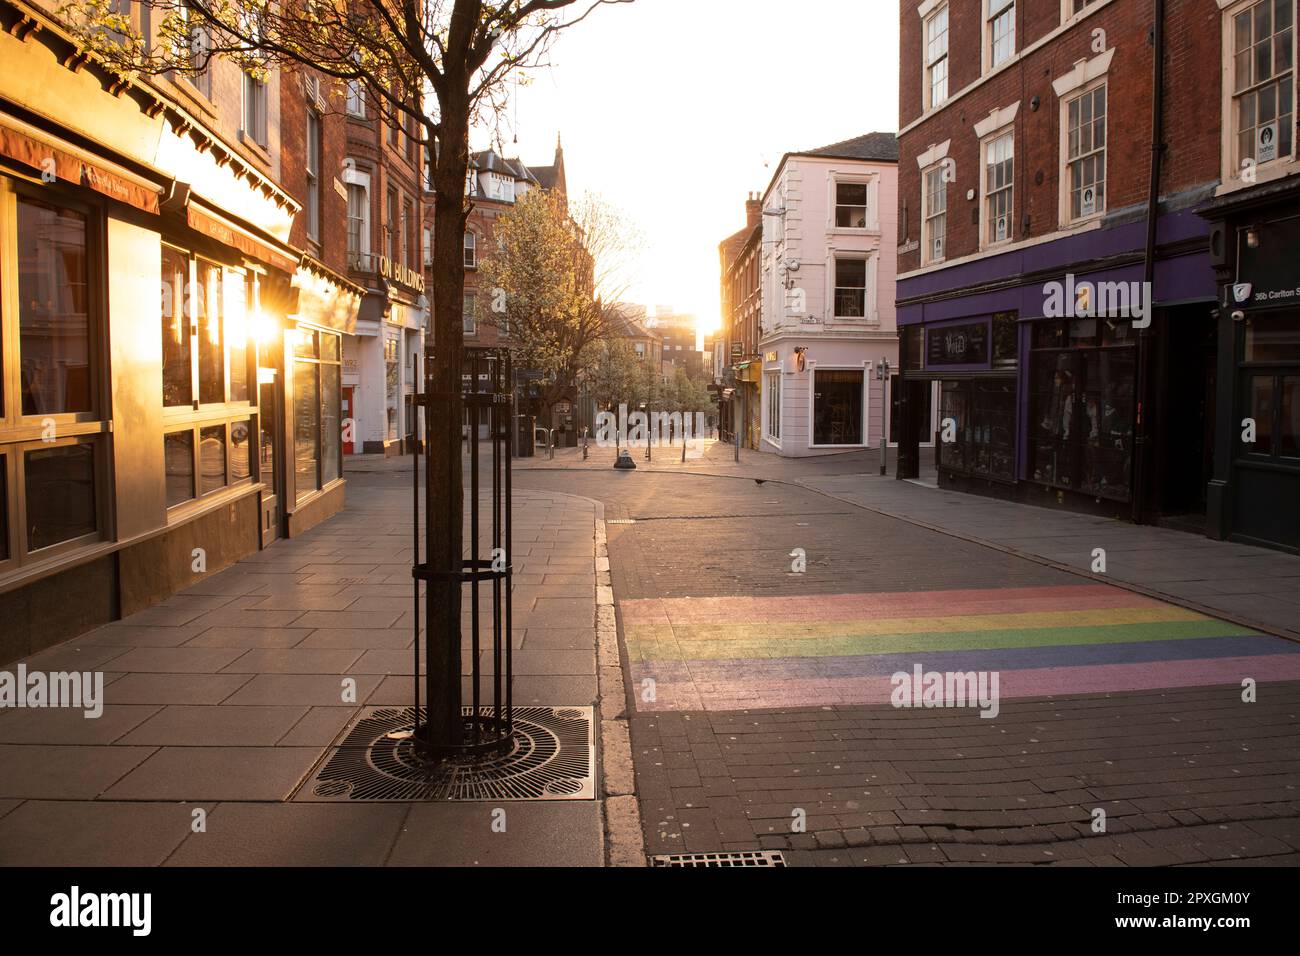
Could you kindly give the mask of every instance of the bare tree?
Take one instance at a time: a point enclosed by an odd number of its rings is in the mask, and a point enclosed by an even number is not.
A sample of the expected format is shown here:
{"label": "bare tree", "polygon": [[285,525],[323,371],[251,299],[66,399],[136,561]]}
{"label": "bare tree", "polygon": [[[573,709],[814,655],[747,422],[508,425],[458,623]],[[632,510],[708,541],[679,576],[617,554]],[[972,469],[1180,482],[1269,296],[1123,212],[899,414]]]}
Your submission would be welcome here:
{"label": "bare tree", "polygon": [[432,185],[434,192],[432,290],[435,363],[427,412],[432,435],[432,463],[425,484],[430,520],[427,530],[428,562],[436,576],[427,587],[427,742],[436,746],[460,742],[463,730],[460,709],[460,585],[453,575],[460,573],[463,549],[462,513],[464,492],[461,469],[463,240],[470,125],[501,107],[512,73],[541,64],[559,32],[582,21],[599,7],[633,0],[188,0],[151,0],[155,37],[140,36],[114,0],[72,0],[59,13],[90,54],[124,76],[203,72],[212,57],[228,57],[253,74],[304,65],[336,80],[335,96],[351,84],[364,90],[366,105],[385,123],[409,129],[432,155]]}
{"label": "bare tree", "polygon": [[539,399],[549,418],[551,409],[599,358],[599,347],[619,325],[622,317],[611,305],[626,289],[626,275],[639,247],[639,236],[613,208],[598,198],[587,195],[571,207],[563,196],[551,191],[531,190],[495,221],[493,247],[479,267],[482,281],[495,291],[480,305],[483,321],[501,328],[515,346],[517,365],[540,371]]}

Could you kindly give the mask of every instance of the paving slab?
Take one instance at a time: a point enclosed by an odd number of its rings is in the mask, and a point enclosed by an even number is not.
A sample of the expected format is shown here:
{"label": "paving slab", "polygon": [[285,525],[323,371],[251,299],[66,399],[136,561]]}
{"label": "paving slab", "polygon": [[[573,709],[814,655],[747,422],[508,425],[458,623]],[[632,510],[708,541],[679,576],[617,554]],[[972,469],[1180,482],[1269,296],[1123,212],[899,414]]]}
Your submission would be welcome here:
{"label": "paving slab", "polygon": [[168,866],[378,866],[385,862],[408,812],[407,805],[378,803],[332,804],[264,803],[222,803],[208,814],[205,833],[190,833],[167,861]]}
{"label": "paving slab", "polygon": [[308,747],[221,746],[169,746],[159,749],[105,792],[104,799],[128,800],[285,801],[317,761],[321,750]]}
{"label": "paving slab", "polygon": [[156,746],[243,746],[276,744],[307,715],[308,708],[304,706],[177,705],[176,705],[163,708],[141,723],[119,740],[122,744]]}
{"label": "paving slab", "polygon": [[[492,866],[535,867],[599,866],[603,864],[600,806],[596,801],[503,802],[413,804],[387,862],[395,866]],[[493,811],[504,811],[504,832],[493,831],[494,822],[501,826],[502,815]]]}
{"label": "paving slab", "polygon": [[81,867],[102,866],[159,866],[190,835],[196,807],[211,811],[211,805],[147,802],[119,803],[104,801],[53,801],[29,800],[14,812],[0,818],[0,865]]}

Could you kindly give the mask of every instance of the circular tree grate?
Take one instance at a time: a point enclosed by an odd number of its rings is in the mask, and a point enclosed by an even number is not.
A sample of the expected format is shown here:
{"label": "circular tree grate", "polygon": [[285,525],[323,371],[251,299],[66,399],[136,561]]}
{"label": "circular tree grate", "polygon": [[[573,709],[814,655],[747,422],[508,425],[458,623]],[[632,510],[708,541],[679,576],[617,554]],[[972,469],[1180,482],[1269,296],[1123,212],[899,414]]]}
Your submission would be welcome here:
{"label": "circular tree grate", "polygon": [[[408,801],[559,800],[594,799],[593,713],[590,707],[515,707],[514,732],[507,750],[488,756],[451,758],[435,765],[426,764],[417,754],[414,741],[400,733],[414,729],[414,707],[366,707],[341,741],[327,752],[316,773],[299,790],[296,801]],[[491,717],[491,708],[480,708],[480,717]],[[466,708],[467,727],[473,710]]]}

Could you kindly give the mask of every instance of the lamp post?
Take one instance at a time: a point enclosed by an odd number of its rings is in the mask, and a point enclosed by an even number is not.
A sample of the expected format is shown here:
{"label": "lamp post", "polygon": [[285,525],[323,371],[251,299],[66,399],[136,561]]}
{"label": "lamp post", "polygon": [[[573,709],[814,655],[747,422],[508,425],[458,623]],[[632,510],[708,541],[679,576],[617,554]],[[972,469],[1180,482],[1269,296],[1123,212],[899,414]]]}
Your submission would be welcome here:
{"label": "lamp post", "polygon": [[880,475],[884,477],[887,473],[887,435],[889,408],[888,393],[889,395],[890,364],[887,358],[882,357],[876,366],[876,377],[882,384],[882,422],[880,440]]}

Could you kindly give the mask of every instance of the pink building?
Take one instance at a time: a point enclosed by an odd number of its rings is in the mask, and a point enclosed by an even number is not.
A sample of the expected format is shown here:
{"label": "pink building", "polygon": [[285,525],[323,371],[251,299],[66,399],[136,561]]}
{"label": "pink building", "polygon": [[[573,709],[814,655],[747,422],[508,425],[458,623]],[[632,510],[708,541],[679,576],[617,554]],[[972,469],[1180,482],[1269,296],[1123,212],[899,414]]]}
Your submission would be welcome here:
{"label": "pink building", "polygon": [[759,348],[762,365],[760,449],[792,458],[877,446],[887,427],[885,381],[878,377],[883,362],[888,360],[891,376],[897,367],[894,285],[896,273],[897,219],[897,140],[895,134],[875,132],[816,150],[785,154],[762,200],[762,309]]}

